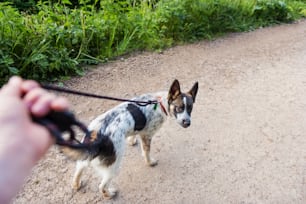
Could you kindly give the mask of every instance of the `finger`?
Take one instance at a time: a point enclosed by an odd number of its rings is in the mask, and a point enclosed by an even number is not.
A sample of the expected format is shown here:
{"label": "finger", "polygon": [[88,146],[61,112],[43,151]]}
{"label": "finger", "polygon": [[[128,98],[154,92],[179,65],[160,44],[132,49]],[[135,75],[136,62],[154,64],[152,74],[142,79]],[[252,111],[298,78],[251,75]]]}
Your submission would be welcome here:
{"label": "finger", "polygon": [[49,93],[44,90],[40,88],[35,88],[36,84],[35,83],[33,84],[29,84],[29,88],[31,89],[31,86],[35,87],[24,96],[24,102],[34,115],[38,116],[42,116],[48,113],[51,109],[59,111],[67,109],[69,106],[68,100],[62,97],[57,97],[53,94]]}
{"label": "finger", "polygon": [[25,103],[30,110],[31,113],[36,116],[39,117],[46,115],[50,110],[51,108],[51,104],[56,98],[57,97],[53,94],[49,93],[44,90],[40,88],[35,88],[33,89],[25,95],[24,100]]}
{"label": "finger", "polygon": [[63,97],[57,97],[56,99],[52,101],[51,106],[51,107],[53,110],[60,111],[68,109],[69,105],[69,103],[67,99]]}
{"label": "finger", "polygon": [[40,86],[36,81],[32,80],[27,80],[23,82],[21,88],[24,93],[26,93],[34,89],[34,88],[38,88]]}
{"label": "finger", "polygon": [[52,94],[45,93],[38,98],[30,109],[33,115],[40,117],[46,115],[51,109],[51,105],[54,100],[55,100],[56,96]]}
{"label": "finger", "polygon": [[43,95],[47,93],[42,89],[40,88],[33,88],[31,91],[27,92],[23,99],[28,108],[31,109],[31,108],[39,98],[43,96]]}
{"label": "finger", "polygon": [[13,96],[20,97],[22,92],[21,93],[21,89],[22,79],[21,78],[17,76],[12,76],[14,77],[11,77],[8,83],[4,86],[3,87],[0,92],[3,95],[9,96]]}

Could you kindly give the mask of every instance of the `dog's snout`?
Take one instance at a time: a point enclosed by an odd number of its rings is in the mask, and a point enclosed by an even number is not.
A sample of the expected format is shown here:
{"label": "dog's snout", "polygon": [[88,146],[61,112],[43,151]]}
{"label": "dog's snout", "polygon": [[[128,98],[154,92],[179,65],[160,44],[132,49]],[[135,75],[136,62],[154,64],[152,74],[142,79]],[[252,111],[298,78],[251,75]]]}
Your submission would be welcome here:
{"label": "dog's snout", "polygon": [[183,126],[185,127],[189,127],[191,123],[189,119],[183,119]]}

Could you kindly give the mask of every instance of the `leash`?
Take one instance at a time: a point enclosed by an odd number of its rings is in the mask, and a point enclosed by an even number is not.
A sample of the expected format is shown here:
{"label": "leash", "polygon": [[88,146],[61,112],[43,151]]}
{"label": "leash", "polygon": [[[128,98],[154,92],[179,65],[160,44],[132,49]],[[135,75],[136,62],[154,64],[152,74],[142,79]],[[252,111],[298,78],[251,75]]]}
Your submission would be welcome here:
{"label": "leash", "polygon": [[160,102],[156,100],[141,101],[137,100],[133,100],[120,98],[107,96],[94,94],[90,93],[82,92],[74,90],[56,86],[48,85],[41,84],[41,87],[47,90],[50,90],[60,92],[77,95],[88,97],[96,98],[101,99],[111,100],[123,102],[131,102],[135,103],[140,106],[145,106],[153,104],[157,104]]}
{"label": "leash", "polygon": [[[39,117],[31,116],[33,121],[47,128],[50,133],[55,139],[55,143],[59,145],[64,146],[75,149],[85,149],[90,151],[98,147],[100,143],[99,138],[97,141],[89,142],[85,141],[90,141],[91,133],[83,123],[77,120],[73,113],[69,111],[52,111],[43,117]],[[144,101],[134,100],[112,97],[101,95],[94,94],[83,92],[56,86],[41,84],[41,87],[47,90],[49,90],[71,94],[101,99],[111,100],[125,102],[130,102],[135,103],[140,106],[145,106],[153,104],[155,105],[154,110],[158,104],[160,104],[164,113],[167,115],[164,107],[161,102],[161,99]],[[74,131],[73,127],[78,127],[85,135],[84,142],[83,143],[75,137],[76,135]],[[61,133],[69,133],[68,138],[64,139]]]}

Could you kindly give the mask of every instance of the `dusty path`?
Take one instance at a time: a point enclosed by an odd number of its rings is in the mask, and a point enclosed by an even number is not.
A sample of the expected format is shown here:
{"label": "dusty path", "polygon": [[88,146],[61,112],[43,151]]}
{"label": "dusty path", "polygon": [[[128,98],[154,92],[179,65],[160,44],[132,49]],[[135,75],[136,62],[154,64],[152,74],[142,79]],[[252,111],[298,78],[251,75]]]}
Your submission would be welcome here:
{"label": "dusty path", "polygon": [[[190,128],[184,130],[170,120],[164,126],[153,141],[152,153],[159,161],[159,165],[153,168],[146,167],[140,155],[139,147],[128,147],[119,176],[114,183],[121,190],[115,201],[103,201],[98,190],[99,179],[90,170],[86,171],[84,187],[75,194],[70,188],[71,177],[74,170],[74,164],[59,154],[56,148],[52,148],[47,156],[35,168],[24,189],[16,199],[14,203],[179,203],[306,203],[306,20],[299,23],[258,30],[250,33],[236,34],[210,42],[201,42],[196,44],[176,47],[161,54],[144,53],[101,66],[81,78],[73,79],[66,83],[68,87],[106,95],[130,97],[140,93],[167,89],[174,78],[178,78],[182,83],[184,88],[189,88],[195,80],[200,83],[199,93],[193,114],[193,120]],[[112,102],[69,96],[74,110],[82,120],[87,122],[99,113],[116,104]]]}

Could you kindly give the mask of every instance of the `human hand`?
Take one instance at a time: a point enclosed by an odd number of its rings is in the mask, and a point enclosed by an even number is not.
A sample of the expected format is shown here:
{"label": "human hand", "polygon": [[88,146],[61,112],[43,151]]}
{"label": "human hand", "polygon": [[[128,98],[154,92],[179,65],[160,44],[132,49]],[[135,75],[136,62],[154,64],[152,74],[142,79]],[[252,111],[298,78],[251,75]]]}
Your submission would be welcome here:
{"label": "human hand", "polygon": [[60,111],[68,108],[68,103],[66,99],[51,94],[40,88],[36,82],[22,79],[18,77],[12,77],[8,83],[9,84],[4,85],[0,91],[0,203],[8,203],[18,191],[22,184],[25,178],[36,163],[46,152],[52,143],[53,141],[47,129],[44,127],[32,122],[30,114],[39,117],[46,115],[51,110],[55,110]]}

